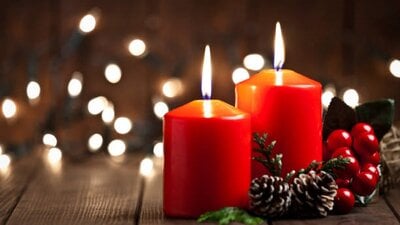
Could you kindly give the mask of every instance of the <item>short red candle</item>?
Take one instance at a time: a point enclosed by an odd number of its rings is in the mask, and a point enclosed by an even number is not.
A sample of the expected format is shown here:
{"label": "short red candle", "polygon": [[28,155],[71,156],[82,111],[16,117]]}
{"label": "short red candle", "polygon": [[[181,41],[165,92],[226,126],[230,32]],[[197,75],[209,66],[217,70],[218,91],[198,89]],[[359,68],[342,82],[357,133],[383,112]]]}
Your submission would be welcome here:
{"label": "short red candle", "polygon": [[205,52],[202,79],[202,92],[206,100],[196,100],[182,106],[167,113],[164,119],[164,196],[163,203],[164,211],[167,216],[192,218],[208,211],[215,210],[229,206],[234,206],[246,208],[248,204],[248,191],[250,183],[251,165],[251,126],[250,115],[220,100],[210,100],[211,92],[211,61],[210,50],[207,45]]}
{"label": "short red candle", "polygon": [[[294,169],[296,170],[307,167],[312,160],[322,160],[322,139],[321,135],[322,125],[321,84],[290,70],[283,70],[282,78],[283,83],[280,85],[275,85],[276,75],[275,70],[264,70],[236,86],[236,107],[251,114],[252,128],[252,132],[269,133],[269,140],[276,140],[277,143],[274,149],[274,153],[283,153],[283,165],[282,174],[284,175]],[[252,167],[252,177],[258,177],[267,171],[257,162],[253,162]]]}
{"label": "short red candle", "polygon": [[228,206],[248,207],[248,192],[250,181],[251,133],[250,116],[228,104],[218,100],[195,100],[166,114],[164,122],[164,147],[165,151],[164,178],[164,211],[167,216],[182,217],[197,217],[206,211],[215,210]]}
{"label": "short red candle", "polygon": [[[275,41],[275,53],[274,64],[275,70],[264,70],[236,86],[236,107],[251,114],[252,128],[253,132],[263,133],[265,132],[269,134],[269,141],[276,140],[277,142],[273,151],[274,154],[281,153],[283,156],[282,176],[291,171],[307,167],[312,160],[322,161],[322,115],[321,92],[321,84],[302,75],[290,70],[281,70],[284,62],[284,45],[280,26],[277,22]],[[266,170],[259,163],[254,161],[252,165],[252,178],[266,174]]]}

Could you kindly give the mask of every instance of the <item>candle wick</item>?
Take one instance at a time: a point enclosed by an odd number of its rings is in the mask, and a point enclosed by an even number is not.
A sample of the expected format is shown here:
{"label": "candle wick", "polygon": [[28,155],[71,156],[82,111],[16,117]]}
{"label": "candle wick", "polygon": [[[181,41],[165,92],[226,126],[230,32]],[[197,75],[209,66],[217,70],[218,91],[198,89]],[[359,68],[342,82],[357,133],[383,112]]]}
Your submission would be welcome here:
{"label": "candle wick", "polygon": [[207,94],[206,93],[203,97],[204,100],[210,100],[211,98],[211,96]]}

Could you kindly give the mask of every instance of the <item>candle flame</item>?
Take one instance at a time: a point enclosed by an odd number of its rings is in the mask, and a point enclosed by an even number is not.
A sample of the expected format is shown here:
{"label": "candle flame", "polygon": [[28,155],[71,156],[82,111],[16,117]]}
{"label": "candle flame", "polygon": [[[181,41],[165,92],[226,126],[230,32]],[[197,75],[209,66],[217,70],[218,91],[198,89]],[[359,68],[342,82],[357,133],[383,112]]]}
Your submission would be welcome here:
{"label": "candle flame", "polygon": [[274,50],[275,54],[274,57],[274,67],[276,71],[279,71],[281,69],[282,69],[285,58],[285,51],[283,38],[280,24],[278,21],[276,24],[275,36],[274,43]]}
{"label": "candle flame", "polygon": [[203,65],[202,70],[202,86],[201,84],[202,95],[204,99],[211,99],[211,82],[212,78],[211,59],[210,48],[208,44],[205,48]]}

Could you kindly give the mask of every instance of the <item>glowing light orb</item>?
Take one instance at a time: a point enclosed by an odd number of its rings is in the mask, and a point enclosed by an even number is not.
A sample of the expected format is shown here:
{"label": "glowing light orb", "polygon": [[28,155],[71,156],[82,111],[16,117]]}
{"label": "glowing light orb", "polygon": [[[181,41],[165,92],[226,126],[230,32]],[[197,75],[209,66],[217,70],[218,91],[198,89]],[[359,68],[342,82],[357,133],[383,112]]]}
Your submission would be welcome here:
{"label": "glowing light orb", "polygon": [[115,156],[120,156],[125,153],[126,149],[126,145],[125,142],[119,139],[112,140],[109,144],[107,149],[109,154],[112,156],[117,157]]}
{"label": "glowing light orb", "polygon": [[105,69],[104,74],[107,81],[113,84],[118,83],[120,81],[122,74],[120,67],[116,64],[111,63],[113,64],[108,64]]}
{"label": "glowing light orb", "polygon": [[236,68],[232,73],[232,79],[234,83],[235,84],[236,84],[248,79],[250,76],[249,72],[244,68],[242,67],[238,67],[240,68]]}
{"label": "glowing light orb", "polygon": [[97,151],[102,147],[103,143],[103,138],[101,134],[98,133],[94,133],[96,134],[91,135],[88,140],[88,147],[90,151],[95,152]]}
{"label": "glowing light orb", "polygon": [[348,105],[353,108],[357,106],[359,103],[359,96],[358,92],[354,89],[349,89],[345,91],[343,95],[343,101]]}
{"label": "glowing light orb", "polygon": [[96,25],[96,18],[91,14],[87,14],[80,20],[79,27],[80,31],[84,33],[89,33],[93,31],[95,29]]}
{"label": "glowing light orb", "polygon": [[165,102],[159,101],[160,102],[156,102],[153,107],[153,110],[156,116],[161,119],[163,118],[165,114],[169,112],[169,108],[167,104]]}
{"label": "glowing light orb", "polygon": [[30,81],[27,86],[26,91],[27,97],[31,100],[35,100],[39,98],[40,97],[41,89],[39,83],[35,81]]}
{"label": "glowing light orb", "polygon": [[115,129],[117,133],[121,134],[125,134],[129,133],[132,128],[132,123],[130,119],[126,117],[118,117],[114,122],[114,129]]}
{"label": "glowing light orb", "polygon": [[146,52],[146,45],[144,41],[140,39],[133,39],[129,44],[128,49],[130,53],[134,56],[138,57],[143,56]]}
{"label": "glowing light orb", "polygon": [[154,163],[153,162],[150,158],[145,158],[141,161],[140,166],[140,174],[146,177],[151,176],[153,172]]}
{"label": "glowing light orb", "polygon": [[250,54],[246,56],[245,57],[243,61],[244,66],[248,69],[251,70],[255,71],[260,70],[264,67],[265,63],[264,57],[262,55],[258,54]]}
{"label": "glowing light orb", "polygon": [[393,76],[399,78],[400,78],[400,60],[394,59],[390,64],[389,69]]}
{"label": "glowing light orb", "polygon": [[17,111],[17,107],[15,101],[10,98],[5,98],[3,102],[2,103],[2,110],[3,114],[6,119],[10,119],[16,116]]}
{"label": "glowing light orb", "polygon": [[163,142],[158,142],[154,145],[153,150],[153,154],[158,158],[162,158],[164,154],[163,146]]}

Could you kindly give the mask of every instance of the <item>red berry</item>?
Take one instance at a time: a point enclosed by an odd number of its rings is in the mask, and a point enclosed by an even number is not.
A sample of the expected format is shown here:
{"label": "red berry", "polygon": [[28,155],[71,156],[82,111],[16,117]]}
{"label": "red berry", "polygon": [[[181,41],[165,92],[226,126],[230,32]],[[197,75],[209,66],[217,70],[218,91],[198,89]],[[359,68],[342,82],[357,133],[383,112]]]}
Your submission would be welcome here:
{"label": "red berry", "polygon": [[335,169],[333,170],[338,179],[339,178],[346,179],[350,179],[357,175],[358,174],[360,170],[360,166],[357,160],[354,156],[346,156],[345,159],[349,159],[349,163],[347,164],[346,165],[344,169],[335,168]]}
{"label": "red berry", "polygon": [[351,188],[355,194],[362,196],[367,196],[371,194],[375,189],[378,181],[378,177],[377,177],[372,173],[368,171],[362,171],[364,172],[360,172],[357,176],[355,176],[352,182]]}
{"label": "red berry", "polygon": [[379,177],[379,172],[376,166],[370,163],[367,163],[363,165],[361,171],[365,171],[370,172],[373,174],[375,175],[373,176]]}
{"label": "red berry", "polygon": [[362,157],[363,164],[364,163],[370,163],[376,166],[380,163],[380,153],[378,152],[376,152],[371,155],[366,155]]}
{"label": "red berry", "polygon": [[354,206],[355,200],[355,198],[353,194],[349,189],[345,188],[339,188],[337,191],[337,193],[334,199],[334,209],[336,213],[342,214],[346,214],[350,212]]}
{"label": "red berry", "polygon": [[374,134],[374,130],[373,130],[372,126],[366,123],[361,123],[363,122],[359,123],[358,123],[353,126],[351,132],[351,136],[354,138],[358,136],[360,134],[366,133],[369,134]]}
{"label": "red berry", "polygon": [[336,149],[332,154],[331,158],[336,158],[340,156],[344,157],[349,156],[354,156],[353,152],[352,151],[349,147],[343,147]]}
{"label": "red berry", "polygon": [[351,147],[352,143],[352,139],[350,135],[347,131],[339,129],[334,131],[328,136],[327,143],[327,147],[331,154],[335,149],[342,147]]}
{"label": "red berry", "polygon": [[338,178],[335,180],[339,188],[349,188],[351,182],[350,179],[346,179]]}
{"label": "red berry", "polygon": [[363,156],[370,155],[378,151],[379,151],[379,144],[377,139],[376,136],[372,134],[368,134],[364,133],[365,134],[360,134],[359,136],[355,137],[353,145],[354,149],[359,155],[363,157]]}

